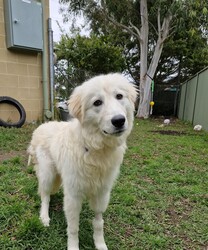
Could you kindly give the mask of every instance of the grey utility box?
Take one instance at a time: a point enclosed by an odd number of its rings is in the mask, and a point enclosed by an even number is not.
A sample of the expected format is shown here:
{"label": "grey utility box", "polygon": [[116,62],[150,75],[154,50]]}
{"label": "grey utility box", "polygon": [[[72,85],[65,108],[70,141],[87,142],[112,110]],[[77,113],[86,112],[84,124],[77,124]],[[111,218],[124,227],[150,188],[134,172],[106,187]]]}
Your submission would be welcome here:
{"label": "grey utility box", "polygon": [[4,0],[5,25],[6,29],[6,36],[7,48],[16,49],[21,49],[37,51],[42,51],[43,47],[43,42],[42,19],[42,6],[40,2],[33,0]]}

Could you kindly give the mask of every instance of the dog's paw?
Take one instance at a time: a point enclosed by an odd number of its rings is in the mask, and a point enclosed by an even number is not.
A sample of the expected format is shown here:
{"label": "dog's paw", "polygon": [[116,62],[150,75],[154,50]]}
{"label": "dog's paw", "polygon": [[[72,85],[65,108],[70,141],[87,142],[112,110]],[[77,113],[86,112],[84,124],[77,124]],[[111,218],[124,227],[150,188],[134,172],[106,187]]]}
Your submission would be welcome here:
{"label": "dog's paw", "polygon": [[99,250],[108,250],[108,249],[105,243],[100,243],[102,244],[97,243],[99,244],[96,244],[96,249]]}
{"label": "dog's paw", "polygon": [[50,222],[50,218],[48,217],[46,217],[40,216],[40,219],[42,223],[45,227],[49,227]]}
{"label": "dog's paw", "polygon": [[75,246],[71,247],[69,246],[68,245],[67,250],[79,250],[79,247],[73,247]]}

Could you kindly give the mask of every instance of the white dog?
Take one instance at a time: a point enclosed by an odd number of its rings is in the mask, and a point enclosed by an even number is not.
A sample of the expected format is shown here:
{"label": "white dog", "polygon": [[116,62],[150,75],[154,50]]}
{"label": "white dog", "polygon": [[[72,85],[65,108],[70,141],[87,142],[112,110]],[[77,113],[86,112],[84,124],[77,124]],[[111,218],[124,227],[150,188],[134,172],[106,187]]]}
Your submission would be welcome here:
{"label": "white dog", "polygon": [[118,175],[120,167],[126,147],[126,140],[132,128],[133,122],[134,103],[137,95],[135,87],[124,78],[121,74],[116,73],[95,77],[76,88],[69,99],[69,112],[75,117],[67,122],[49,122],[41,125],[34,131],[28,151],[29,155],[33,159],[39,184],[39,192],[41,199],[40,219],[45,226],[49,226],[49,208],[50,194],[55,193],[62,182],[64,194],[64,210],[67,221],[68,245],[68,250],[79,250],[78,234],[79,226],[79,217],[83,199],[87,198],[91,207],[95,213],[95,217],[93,220],[93,228],[94,232],[93,236],[95,245],[98,250],[108,250],[104,240],[102,213],[106,210],[109,200],[112,187],[115,180]]}

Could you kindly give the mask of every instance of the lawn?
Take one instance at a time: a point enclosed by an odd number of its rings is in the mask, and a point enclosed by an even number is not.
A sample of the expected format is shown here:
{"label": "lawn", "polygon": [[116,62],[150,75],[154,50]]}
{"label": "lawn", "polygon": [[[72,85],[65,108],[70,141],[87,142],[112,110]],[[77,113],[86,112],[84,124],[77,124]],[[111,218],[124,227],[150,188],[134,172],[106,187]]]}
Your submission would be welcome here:
{"label": "lawn", "polygon": [[[156,119],[149,120],[135,120],[134,129],[128,141],[128,149],[121,170],[120,176],[113,190],[110,203],[108,209],[104,215],[105,221],[105,237],[109,250],[157,250],[161,249],[166,250],[187,250],[208,249],[208,133],[201,131],[197,132],[193,130],[192,126],[174,119],[169,126],[161,127],[162,120]],[[26,126],[19,129],[10,129],[0,128],[0,250],[12,249],[19,250],[28,250],[55,249],[62,250],[66,249],[66,224],[62,207],[62,191],[52,197],[50,213],[51,217],[51,224],[49,228],[44,228],[38,220],[40,200],[37,194],[37,181],[32,167],[27,167],[27,156],[25,151],[29,142],[34,126]],[[94,250],[92,235],[91,219],[93,215],[87,204],[83,204],[80,223],[80,250]]]}

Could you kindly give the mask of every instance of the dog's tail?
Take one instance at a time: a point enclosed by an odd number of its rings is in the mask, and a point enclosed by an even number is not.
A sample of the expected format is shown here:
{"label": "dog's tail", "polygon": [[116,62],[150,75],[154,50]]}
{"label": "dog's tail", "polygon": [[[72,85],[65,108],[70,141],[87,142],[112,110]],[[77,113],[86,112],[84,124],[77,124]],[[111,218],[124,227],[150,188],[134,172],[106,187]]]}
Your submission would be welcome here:
{"label": "dog's tail", "polygon": [[33,145],[30,145],[27,150],[27,152],[29,156],[28,157],[28,161],[27,166],[30,166],[32,162],[33,158],[34,150],[32,146]]}
{"label": "dog's tail", "polygon": [[29,154],[27,166],[30,166],[31,164],[32,158],[33,157]]}

